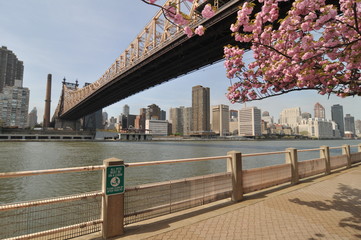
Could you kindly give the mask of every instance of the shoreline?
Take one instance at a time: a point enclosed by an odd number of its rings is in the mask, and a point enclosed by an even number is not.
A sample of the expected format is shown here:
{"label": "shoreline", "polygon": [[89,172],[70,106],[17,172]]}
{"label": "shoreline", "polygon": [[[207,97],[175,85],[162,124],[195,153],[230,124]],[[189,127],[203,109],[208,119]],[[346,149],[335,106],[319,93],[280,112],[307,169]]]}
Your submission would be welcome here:
{"label": "shoreline", "polygon": [[0,139],[0,143],[7,142],[193,142],[197,141],[202,142],[212,141],[227,142],[234,141],[247,142],[251,141],[253,142],[274,141],[326,141],[341,140],[348,141],[357,140],[361,140],[360,138],[351,139],[351,138],[326,139],[296,138],[275,138],[253,139],[247,139],[233,138],[227,139],[221,138],[223,139],[211,138],[172,138],[154,138],[154,136],[152,140],[135,140],[101,139]]}

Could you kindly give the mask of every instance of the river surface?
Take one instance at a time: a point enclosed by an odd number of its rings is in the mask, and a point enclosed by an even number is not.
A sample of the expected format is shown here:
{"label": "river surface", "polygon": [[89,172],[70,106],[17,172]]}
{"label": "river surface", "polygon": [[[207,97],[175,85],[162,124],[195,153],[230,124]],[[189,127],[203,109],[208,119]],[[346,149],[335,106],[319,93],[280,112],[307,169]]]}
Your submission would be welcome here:
{"label": "river surface", "polygon": [[[325,145],[332,147],[345,144],[354,145],[360,144],[361,140],[315,140],[311,141],[301,140],[293,140],[289,141],[186,141],[166,142],[160,141],[138,142],[0,142],[0,172],[10,172],[73,167],[102,165],[104,159],[115,157],[121,159],[126,163],[177,159],[227,155],[227,151],[239,151],[243,153],[251,153],[283,151],[287,148],[310,149]],[[96,172],[70,173],[0,179],[0,204],[68,195],[77,193],[101,190],[101,170]],[[198,162],[160,165],[153,166],[125,168],[125,187],[147,183],[165,181],[226,171],[226,160],[214,160]],[[243,158],[243,169],[247,169],[285,163],[285,158],[284,154]],[[299,153],[298,157],[300,161],[319,157],[319,151]],[[341,149],[331,150],[331,155],[341,155]],[[358,148],[352,148],[350,152],[355,152]]]}

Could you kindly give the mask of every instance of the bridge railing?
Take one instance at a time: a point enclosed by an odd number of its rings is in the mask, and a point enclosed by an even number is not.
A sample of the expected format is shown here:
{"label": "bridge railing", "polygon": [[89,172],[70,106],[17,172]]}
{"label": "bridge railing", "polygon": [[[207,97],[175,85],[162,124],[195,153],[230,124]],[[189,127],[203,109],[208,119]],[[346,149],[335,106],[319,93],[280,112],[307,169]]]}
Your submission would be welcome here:
{"label": "bridge railing", "polygon": [[[203,161],[210,161],[224,159],[227,163],[227,171],[213,174],[157,183],[145,184],[134,187],[127,187],[124,194],[107,195],[105,188],[106,170],[110,163],[122,161],[118,159],[105,159],[103,165],[72,168],[31,171],[0,173],[0,178],[23,177],[37,175],[92,171],[103,171],[103,190],[99,191],[49,199],[0,205],[0,239],[66,239],[101,231],[104,237],[108,237],[122,234],[124,226],[147,219],[220,200],[229,198],[235,202],[241,201],[244,194],[249,194],[256,191],[283,184],[296,184],[305,178],[324,175],[332,173],[335,169],[348,168],[357,163],[361,163],[361,144],[335,147],[322,146],[318,148],[298,150],[290,147],[284,151],[247,154],[233,151],[222,156],[135,163],[124,164],[126,168],[154,166],[164,164],[176,164]],[[269,157],[272,155],[283,156],[286,163],[282,164],[251,169],[242,169],[243,159],[262,156]],[[299,157],[306,152],[319,152],[319,158],[299,161]],[[114,230],[118,233],[113,233],[108,229]],[[111,214],[107,214],[110,210]]]}

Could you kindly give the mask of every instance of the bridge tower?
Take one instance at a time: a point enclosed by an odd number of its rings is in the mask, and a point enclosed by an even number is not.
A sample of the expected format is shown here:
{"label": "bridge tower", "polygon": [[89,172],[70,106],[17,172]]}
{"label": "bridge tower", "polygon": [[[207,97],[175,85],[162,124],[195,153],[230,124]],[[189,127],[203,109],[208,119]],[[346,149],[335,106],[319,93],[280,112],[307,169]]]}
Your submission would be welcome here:
{"label": "bridge tower", "polygon": [[[94,131],[97,129],[102,129],[104,128],[103,123],[102,108],[98,110],[83,117],[81,120],[82,129],[86,130],[90,130]],[[85,83],[84,86],[85,87],[91,84],[89,83]]]}

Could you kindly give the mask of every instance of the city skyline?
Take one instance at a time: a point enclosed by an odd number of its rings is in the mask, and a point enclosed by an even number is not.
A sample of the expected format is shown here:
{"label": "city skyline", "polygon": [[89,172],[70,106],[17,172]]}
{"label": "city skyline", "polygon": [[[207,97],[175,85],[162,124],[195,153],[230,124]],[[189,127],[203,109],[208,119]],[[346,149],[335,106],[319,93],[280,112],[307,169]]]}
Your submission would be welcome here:
{"label": "city skyline", "polygon": [[[293,107],[289,108],[283,108],[278,116],[274,116],[270,114],[268,115],[274,119],[274,123],[279,123],[281,120],[282,111],[296,108],[300,108],[301,112],[301,114],[306,113],[307,113],[312,116],[310,117],[312,118],[316,118],[314,112],[309,112],[303,111],[301,107]],[[160,109],[165,111],[167,112],[167,116],[166,120],[170,120],[170,113],[173,109],[182,107],[187,108],[192,108],[192,105],[188,106],[182,105],[178,106],[174,106],[168,109],[164,109],[160,107]],[[211,104],[210,109],[212,112],[212,108],[217,107],[220,105],[224,105],[229,107],[229,111],[233,110],[234,111],[243,110],[241,109],[250,108],[248,107],[243,107],[239,109],[232,108],[232,105],[228,104],[220,104],[216,105],[212,105]],[[332,120],[332,112],[331,110],[333,106],[337,106],[337,104],[334,105],[333,104],[329,110],[329,112],[325,109],[324,113],[326,117],[324,119],[328,120]],[[122,112],[121,112],[117,115],[110,115],[107,111],[103,110],[108,116],[108,119],[112,117],[117,118],[121,115],[124,113]],[[130,106],[126,104],[122,107],[126,106],[130,114],[139,115],[139,114],[132,112],[132,106]],[[346,114],[348,114],[355,118],[355,120],[360,120],[361,122],[361,119],[358,119],[351,113],[344,113],[342,118],[346,118]],[[270,112],[266,109],[258,109],[261,110],[261,114],[265,112]],[[147,106],[144,106],[137,110],[133,110],[134,111],[139,113],[139,110],[146,107]],[[151,104],[147,104],[149,105],[159,105],[155,103]],[[315,105],[320,103],[316,102]],[[249,106],[252,107],[257,107],[255,106]],[[342,105],[339,106],[343,107]]]}
{"label": "city skyline", "polygon": [[[51,106],[51,117],[54,112],[59,99],[62,81],[64,77],[70,82],[78,80],[81,87],[86,82],[94,82],[101,76],[110,65],[137,35],[155,14],[159,10],[139,1],[124,0],[120,2],[112,0],[105,4],[99,0],[90,2],[83,0],[75,2],[68,0],[57,2],[15,0],[0,2],[0,7],[7,9],[0,17],[1,24],[0,29],[0,45],[12,50],[24,63],[24,77],[23,86],[30,88],[30,98],[29,109],[38,108],[38,119],[43,119],[46,89],[46,80],[49,73],[53,75]],[[210,99],[210,105],[227,104],[232,109],[238,110],[243,108],[245,104],[232,104],[226,99],[225,94],[230,83],[226,76],[222,61],[134,95],[104,109],[110,116],[119,116],[125,103],[129,105],[131,114],[138,114],[139,109],[153,103],[167,111],[171,108],[182,106],[191,107],[191,90],[193,86],[200,85],[211,88]],[[344,115],[351,114],[356,120],[361,118],[361,112],[354,107],[361,103],[361,98],[355,97],[342,99],[333,95],[329,97],[319,95],[314,91],[302,91],[248,103],[247,107],[255,106],[263,111],[268,111],[276,120],[284,108],[300,107],[302,112],[308,112],[312,114],[315,103],[319,102],[325,109],[327,119],[331,119],[331,105],[338,104],[343,106]]]}

